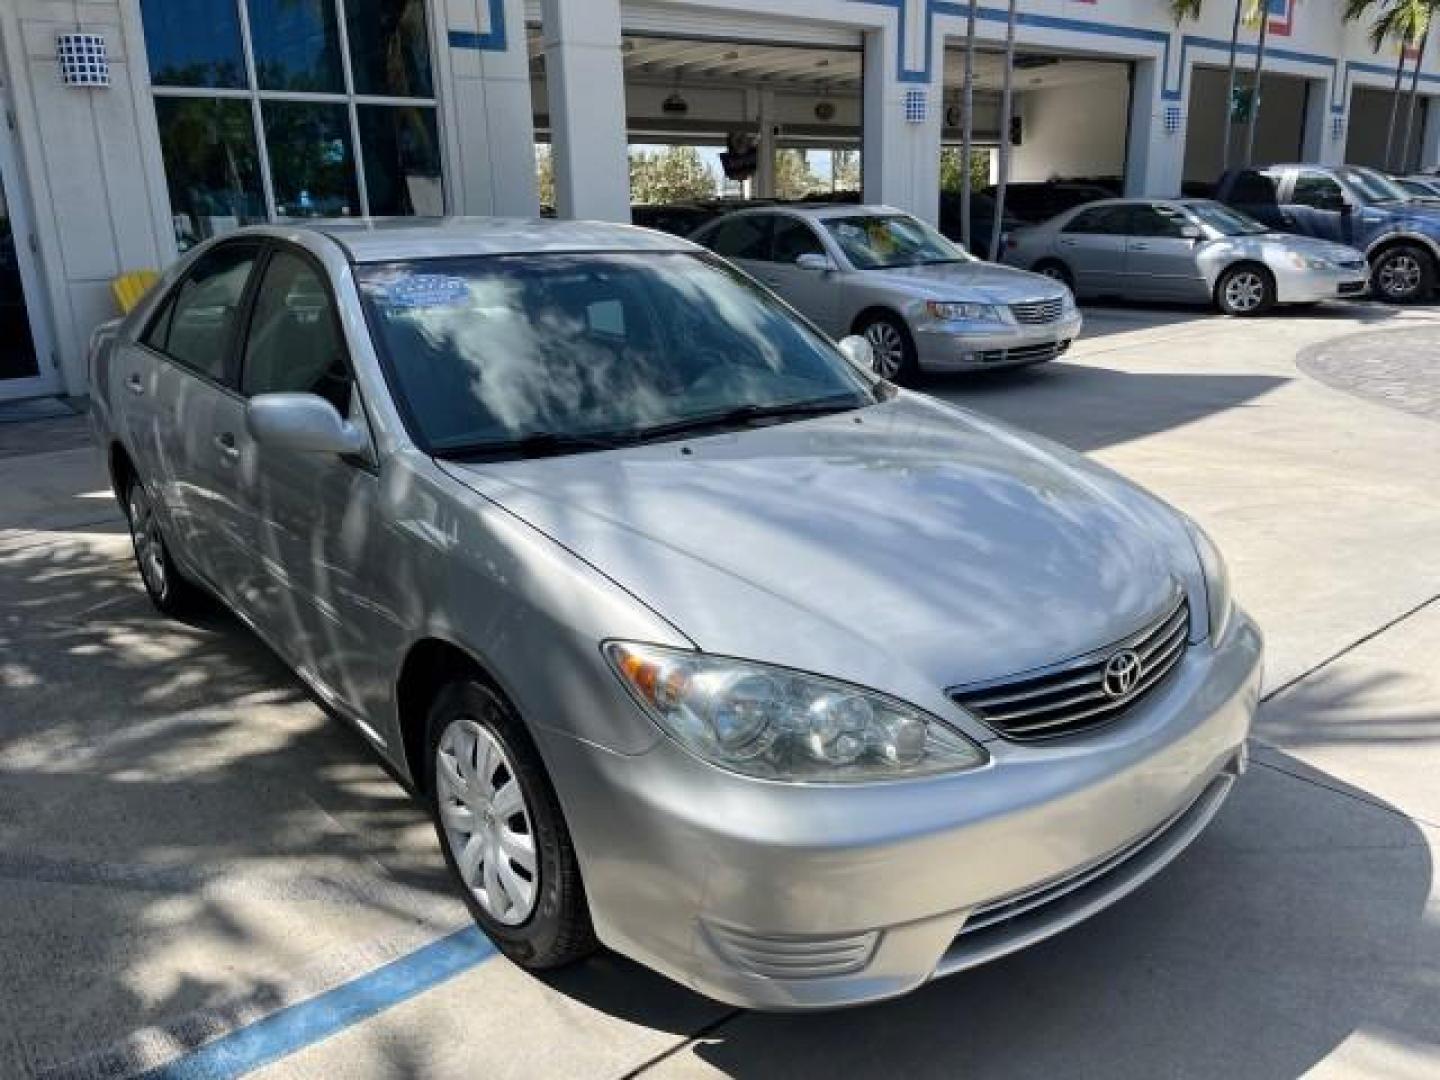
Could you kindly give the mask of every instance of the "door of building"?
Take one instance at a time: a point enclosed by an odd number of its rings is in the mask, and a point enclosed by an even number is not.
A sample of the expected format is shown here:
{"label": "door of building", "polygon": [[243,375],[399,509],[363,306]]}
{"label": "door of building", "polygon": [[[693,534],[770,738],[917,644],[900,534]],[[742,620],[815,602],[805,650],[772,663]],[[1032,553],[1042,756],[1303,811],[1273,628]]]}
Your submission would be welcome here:
{"label": "door of building", "polygon": [[53,393],[59,388],[54,357],[38,297],[40,282],[27,203],[21,185],[8,89],[0,80],[0,401]]}

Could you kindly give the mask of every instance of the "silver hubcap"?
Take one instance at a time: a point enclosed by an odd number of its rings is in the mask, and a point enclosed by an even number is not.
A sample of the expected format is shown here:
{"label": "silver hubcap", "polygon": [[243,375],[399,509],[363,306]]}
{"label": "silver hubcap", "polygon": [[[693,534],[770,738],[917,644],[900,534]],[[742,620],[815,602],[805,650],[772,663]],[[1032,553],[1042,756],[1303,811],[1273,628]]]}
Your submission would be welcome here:
{"label": "silver hubcap", "polygon": [[1250,312],[1256,310],[1261,304],[1264,294],[1264,284],[1258,274],[1249,272],[1242,272],[1231,277],[1225,285],[1225,298],[1228,307],[1237,312]]}
{"label": "silver hubcap", "polygon": [[453,720],[443,733],[437,751],[437,797],[446,840],[464,882],[485,912],[502,924],[517,925],[525,921],[534,909],[538,895],[539,873],[532,820],[514,769],[499,742],[487,729],[469,717]]}
{"label": "silver hubcap", "polygon": [[147,589],[155,596],[161,597],[165,595],[167,576],[164,547],[158,521],[147,493],[141,484],[136,483],[130,492],[128,509],[131,536],[139,569]]}
{"label": "silver hubcap", "polygon": [[871,344],[875,371],[884,378],[893,378],[902,369],[905,353],[905,345],[900,333],[895,327],[886,322],[875,322],[865,329],[865,336]]}
{"label": "silver hubcap", "polygon": [[1422,272],[1418,260],[1409,254],[1401,253],[1390,257],[1383,262],[1379,271],[1379,283],[1383,292],[1392,296],[1405,296],[1414,292],[1419,288],[1422,278]]}

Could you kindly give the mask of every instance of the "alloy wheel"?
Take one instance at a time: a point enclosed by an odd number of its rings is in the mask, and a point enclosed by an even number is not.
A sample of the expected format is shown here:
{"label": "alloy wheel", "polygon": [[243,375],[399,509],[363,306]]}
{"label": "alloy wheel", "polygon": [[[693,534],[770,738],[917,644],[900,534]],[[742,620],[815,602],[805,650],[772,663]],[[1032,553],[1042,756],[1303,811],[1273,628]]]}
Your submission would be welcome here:
{"label": "alloy wheel", "polygon": [[157,516],[143,484],[137,482],[131,485],[128,503],[128,513],[131,537],[140,573],[149,593],[158,598],[165,596],[168,580],[165,549]]}
{"label": "alloy wheel", "polygon": [[484,911],[501,924],[514,926],[524,922],[533,913],[539,894],[539,863],[531,814],[513,764],[500,742],[486,727],[468,716],[452,720],[441,736],[436,753],[436,793],[445,838],[462,879]]}
{"label": "alloy wheel", "polygon": [[905,356],[905,343],[898,329],[890,323],[882,320],[872,323],[864,329],[864,335],[872,346],[874,371],[885,379],[893,379],[902,369]]}
{"label": "alloy wheel", "polygon": [[1257,310],[1263,303],[1265,292],[1265,284],[1258,273],[1253,271],[1241,271],[1231,276],[1225,285],[1225,300],[1228,307],[1236,313],[1249,313]]}
{"label": "alloy wheel", "polygon": [[1406,298],[1412,295],[1419,289],[1423,276],[1423,271],[1417,258],[1407,252],[1402,251],[1388,257],[1381,261],[1377,276],[1378,285],[1384,295],[1394,298]]}

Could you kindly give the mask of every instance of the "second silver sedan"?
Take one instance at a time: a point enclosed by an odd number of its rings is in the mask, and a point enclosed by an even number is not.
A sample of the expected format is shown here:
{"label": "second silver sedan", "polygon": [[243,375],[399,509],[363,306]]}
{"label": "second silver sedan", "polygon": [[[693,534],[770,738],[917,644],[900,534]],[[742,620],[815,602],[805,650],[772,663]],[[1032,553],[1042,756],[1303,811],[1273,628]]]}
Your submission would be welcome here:
{"label": "second silver sedan", "polygon": [[1369,282],[1365,255],[1351,247],[1307,237],[1272,232],[1262,223],[1212,200],[1107,200],[1066,212],[1043,224],[1017,232],[1008,240],[1004,262],[1062,280],[1081,296],[1111,295],[1134,299],[1212,302],[1224,314],[1238,316],[1259,315],[1276,304],[1305,303],[1363,295]]}
{"label": "second silver sedan", "polygon": [[868,338],[878,375],[901,382],[918,373],[1010,367],[1051,361],[1066,351],[1083,324],[1070,290],[1058,282],[978,260],[920,221],[888,206],[826,205],[759,208],[734,212],[700,229],[691,238],[734,262],[767,285],[836,340],[852,333]]}

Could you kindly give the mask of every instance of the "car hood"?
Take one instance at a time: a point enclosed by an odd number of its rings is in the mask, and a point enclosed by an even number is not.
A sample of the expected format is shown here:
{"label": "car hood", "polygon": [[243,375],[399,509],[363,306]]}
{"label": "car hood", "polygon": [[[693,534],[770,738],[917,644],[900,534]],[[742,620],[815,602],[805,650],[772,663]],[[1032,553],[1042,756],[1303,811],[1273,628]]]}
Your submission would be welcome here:
{"label": "car hood", "polygon": [[1049,278],[1011,267],[976,260],[966,262],[868,271],[863,274],[866,285],[898,290],[924,299],[957,300],[998,304],[1005,304],[1063,297],[1065,288]]}
{"label": "car hood", "polygon": [[1332,261],[1351,261],[1364,259],[1363,253],[1353,247],[1317,238],[1274,232],[1236,239],[1247,240],[1266,252],[1283,253],[1291,252],[1307,256],[1326,259]]}
{"label": "car hood", "polygon": [[901,695],[919,704],[946,687],[1015,673],[1089,652],[1137,630],[1183,587],[1203,613],[1204,593],[1194,549],[1179,515],[1136,487],[1071,452],[928,398],[904,394],[864,411],[644,447],[502,464],[442,464],[452,475],[551,537],[665,618],[700,649],[835,675]]}

